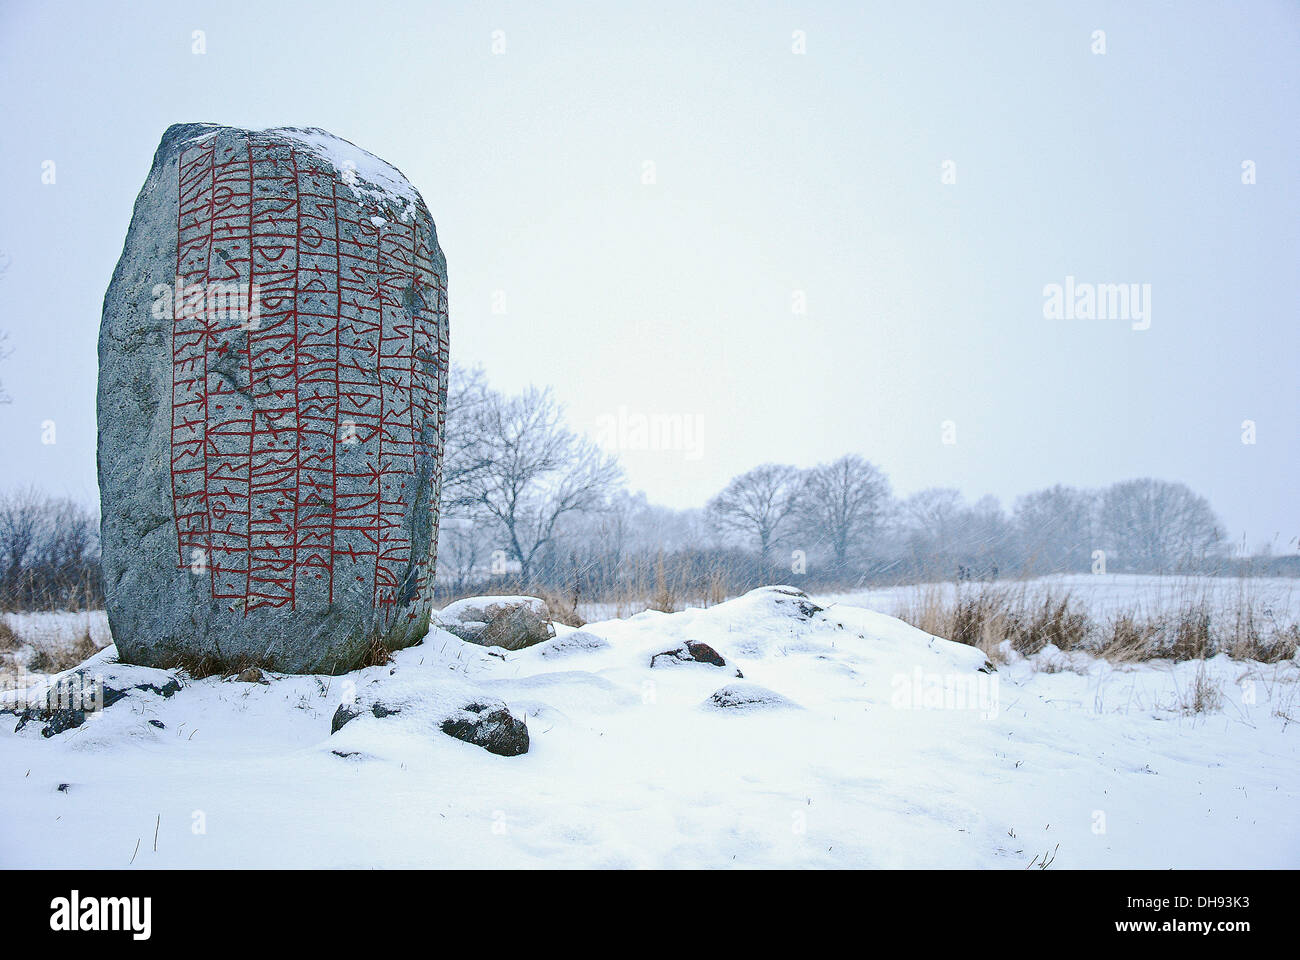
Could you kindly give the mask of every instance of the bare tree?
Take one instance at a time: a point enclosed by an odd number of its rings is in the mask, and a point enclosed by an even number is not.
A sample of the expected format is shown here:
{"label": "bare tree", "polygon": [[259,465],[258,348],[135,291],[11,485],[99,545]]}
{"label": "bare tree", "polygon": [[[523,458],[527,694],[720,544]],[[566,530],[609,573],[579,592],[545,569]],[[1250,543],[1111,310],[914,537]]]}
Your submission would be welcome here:
{"label": "bare tree", "polygon": [[1212,557],[1221,551],[1225,537],[1224,531],[1207,500],[1196,494],[1184,484],[1144,478],[1114,484],[1103,493],[1101,509],[1101,525],[1105,540],[1120,562],[1130,567],[1153,571],[1162,571]]}
{"label": "bare tree", "polygon": [[0,496],[0,575],[10,577],[29,565],[45,534],[49,521],[46,497],[33,487],[26,487],[10,495]]}
{"label": "bare tree", "polygon": [[9,495],[0,495],[0,606],[13,609],[46,609],[73,607],[100,601],[98,521],[93,511],[67,498],[50,498],[31,487]]}
{"label": "bare tree", "polygon": [[480,520],[463,516],[442,518],[439,525],[437,556],[438,578],[455,594],[463,593],[490,571],[486,565],[490,558],[490,543]]}
{"label": "bare tree", "polygon": [[1014,510],[1014,522],[1024,564],[1038,572],[1084,569],[1094,548],[1098,546],[1096,530],[1097,497],[1095,493],[1058,484],[1017,498]]}
{"label": "bare tree", "polygon": [[798,500],[800,520],[811,535],[829,544],[832,551],[836,568],[841,571],[846,567],[851,549],[862,546],[878,527],[890,494],[888,480],[876,466],[856,455],[845,455],[832,463],[819,466],[807,472]]}
{"label": "bare tree", "polygon": [[483,434],[486,423],[484,414],[494,397],[481,368],[453,367],[450,374],[444,425],[444,445],[441,496],[441,513],[446,516],[465,515],[474,505],[476,498],[474,483],[489,466],[489,453]]}
{"label": "bare tree", "polygon": [[926,553],[945,555],[950,553],[955,543],[965,507],[960,491],[952,488],[930,488],[914,494],[900,505],[899,520],[918,560]]}
{"label": "bare tree", "polygon": [[488,390],[475,416],[480,465],[465,482],[465,500],[477,505],[498,527],[508,554],[520,563],[524,583],[530,580],[536,560],[552,545],[560,521],[570,514],[596,509],[621,479],[622,472],[616,461],[587,439],[572,432],[563,422],[562,412],[549,391],[530,388],[517,397],[504,397]]}
{"label": "bare tree", "polygon": [[766,563],[771,549],[789,534],[801,490],[801,475],[794,467],[776,464],[764,464],[736,477],[717,495],[709,501],[705,511],[712,525],[720,531],[737,533],[757,545],[760,558]]}
{"label": "bare tree", "polygon": [[52,570],[68,570],[79,569],[98,555],[98,524],[96,516],[83,505],[65,497],[51,499],[45,508],[49,517],[45,539],[37,561]]}

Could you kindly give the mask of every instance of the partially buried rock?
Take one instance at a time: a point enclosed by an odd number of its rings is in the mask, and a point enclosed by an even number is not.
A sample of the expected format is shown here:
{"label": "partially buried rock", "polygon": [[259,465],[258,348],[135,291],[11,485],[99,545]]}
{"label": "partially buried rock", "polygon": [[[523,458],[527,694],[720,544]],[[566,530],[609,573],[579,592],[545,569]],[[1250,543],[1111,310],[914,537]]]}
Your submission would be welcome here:
{"label": "partially buried rock", "polygon": [[365,661],[378,644],[393,650],[416,642],[427,632],[432,595],[448,360],[447,269],[429,210],[414,187],[390,164],[320,129],[281,128],[258,131],[195,123],[167,128],[135,205],[124,247],[104,300],[99,342],[98,457],[102,512],[102,566],[108,618],[121,660],[138,665],[230,668],[251,664],[281,672],[345,672]]}
{"label": "partially buried rock", "polygon": [[55,679],[50,686],[31,701],[23,698],[0,710],[18,716],[15,732],[20,731],[31,723],[40,723],[42,736],[48,738],[83,725],[88,718],[127,698],[156,697],[169,698],[181,690],[180,681],[163,671],[123,666],[114,666],[99,672],[92,672],[92,667],[74,670]]}
{"label": "partially buried rock", "polygon": [[[345,704],[341,703],[337,708],[331,720],[331,735],[338,732],[341,728],[364,713],[364,709],[354,703]],[[400,708],[392,708],[380,702],[376,701],[370,705],[369,712],[375,717],[381,719],[402,713]]]}
{"label": "partially buried rock", "polygon": [[[526,722],[515,717],[502,701],[476,700],[466,704],[441,720],[438,725],[441,732],[460,740],[483,748],[493,754],[510,757],[527,753],[530,741]],[[378,720],[403,714],[403,708],[375,701],[366,706],[355,703],[339,704],[331,720],[331,736],[367,712]],[[417,708],[414,715],[420,716]]]}
{"label": "partially buried rock", "polygon": [[610,648],[610,643],[601,637],[584,630],[575,630],[565,635],[558,637],[551,642],[540,648],[541,655],[548,658],[563,657],[586,653],[591,653]]}
{"label": "partially buried rock", "polygon": [[812,601],[805,592],[794,587],[785,585],[775,585],[755,589],[744,596],[751,597],[762,597],[769,600],[776,609],[805,621],[810,620],[818,613],[822,613],[824,609]]}
{"label": "partially buried rock", "polygon": [[336,733],[349,722],[361,715],[361,710],[353,704],[340,704],[336,709],[331,721],[331,735]]}
{"label": "partially buried rock", "polygon": [[486,596],[462,599],[449,605],[437,614],[437,619],[442,628],[465,641],[485,646],[495,646],[510,650],[517,650],[551,639],[555,634],[549,619],[549,609],[545,601],[539,598],[523,596]]}
{"label": "partially buried rock", "polygon": [[776,692],[757,684],[744,682],[729,684],[715,691],[703,705],[708,708],[735,711],[745,711],[770,708],[798,708],[797,704]]}
{"label": "partially buried rock", "polygon": [[[681,646],[653,655],[650,664],[652,668],[670,664],[689,663],[699,663],[719,667],[727,667],[727,662],[714,648],[702,642],[686,641]],[[744,677],[738,668],[734,674],[738,677]]]}
{"label": "partially buried rock", "polygon": [[529,733],[525,722],[514,717],[504,705],[493,705],[475,702],[467,705],[456,715],[443,721],[441,731],[462,741],[480,746],[491,753],[506,757],[521,755],[529,750]]}

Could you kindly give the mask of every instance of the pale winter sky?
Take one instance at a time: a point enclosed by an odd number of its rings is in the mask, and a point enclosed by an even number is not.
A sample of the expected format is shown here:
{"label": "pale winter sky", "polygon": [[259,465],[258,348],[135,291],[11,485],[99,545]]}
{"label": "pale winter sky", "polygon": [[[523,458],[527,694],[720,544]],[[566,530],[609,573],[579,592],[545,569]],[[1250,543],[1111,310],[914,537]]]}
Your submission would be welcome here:
{"label": "pale winter sky", "polygon": [[[779,4],[466,2],[394,5],[347,3],[0,4],[0,267],[0,324],[13,350],[0,375],[14,402],[0,409],[0,490],[31,482],[90,501],[96,497],[94,408],[99,311],[139,190],[164,127],[182,121],[325,127],[392,162],[424,193],[449,262],[453,359],[484,366],[495,386],[553,385],[577,426],[619,440],[609,418],[682,417],[667,449],[621,450],[632,487],[670,506],[699,505],[735,474],[765,460],[807,465],[855,451],[882,465],[900,494],[939,484],[1003,499],[1059,481],[1090,486],[1145,474],[1186,482],[1209,497],[1235,536],[1285,545],[1296,536],[1300,447],[1300,6],[1292,2]],[[1146,318],[1044,317],[1044,286],[1077,284],[1150,284]],[[1243,420],[1255,421],[1256,444],[1243,444]],[[42,444],[42,422],[54,421],[56,443]]]}

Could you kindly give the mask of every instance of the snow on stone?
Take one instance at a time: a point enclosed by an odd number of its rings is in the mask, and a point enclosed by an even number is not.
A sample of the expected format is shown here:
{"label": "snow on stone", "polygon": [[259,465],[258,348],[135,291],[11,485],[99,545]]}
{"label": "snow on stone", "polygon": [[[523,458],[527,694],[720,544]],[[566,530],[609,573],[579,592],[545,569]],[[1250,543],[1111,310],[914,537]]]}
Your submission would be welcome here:
{"label": "snow on stone", "polygon": [[[387,162],[350,142],[319,128],[282,127],[269,129],[266,133],[294,140],[313,153],[330,162],[359,199],[377,203],[386,202],[401,211],[401,218],[404,222],[414,216],[419,194],[399,170]],[[212,133],[202,133],[190,138],[190,142],[200,140]]]}
{"label": "snow on stone", "polygon": [[548,608],[545,601],[536,597],[517,595],[495,595],[488,597],[471,597],[452,602],[437,613],[440,620],[447,621],[459,621],[467,618],[472,621],[477,620],[486,606],[523,606],[543,617],[548,616]]}

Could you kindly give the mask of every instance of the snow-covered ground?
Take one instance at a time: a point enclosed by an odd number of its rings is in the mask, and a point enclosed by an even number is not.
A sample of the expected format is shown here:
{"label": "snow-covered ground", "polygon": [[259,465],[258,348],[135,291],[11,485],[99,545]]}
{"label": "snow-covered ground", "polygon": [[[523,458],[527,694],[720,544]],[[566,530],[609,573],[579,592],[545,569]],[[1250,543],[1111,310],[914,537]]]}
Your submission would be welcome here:
{"label": "snow-covered ground", "polygon": [[958,591],[974,592],[989,589],[1036,597],[1070,595],[1093,617],[1101,620],[1122,612],[1148,617],[1173,612],[1189,605],[1202,606],[1214,613],[1230,613],[1249,604],[1258,613],[1287,623],[1300,621],[1300,580],[1293,578],[1242,578],[1116,574],[1066,574],[1031,579],[956,584],[952,582],[887,587],[817,596],[823,602],[840,602],[895,613],[931,596],[949,602]]}
{"label": "snow-covered ground", "polygon": [[66,645],[87,632],[96,646],[102,647],[111,642],[111,638],[106,613],[101,611],[78,611],[3,613],[0,616],[19,638],[29,644],[44,647],[54,647]]}
{"label": "snow-covered ground", "polygon": [[[843,601],[816,613],[791,593],[769,588],[713,607],[596,623],[519,652],[488,651],[438,630],[385,665],[344,677],[276,676],[267,685],[211,678],[189,683],[170,699],[138,690],[79,727],[45,740],[35,722],[15,734],[11,715],[0,720],[0,867],[333,866],[520,867],[1025,867],[1053,856],[1052,867],[1300,867],[1300,671],[1295,662],[1266,666],[1217,658],[1202,664],[1154,662],[1120,667],[1054,650],[988,670],[980,651],[927,635],[888,616]],[[472,698],[502,699],[528,723],[532,746],[523,756],[499,757],[439,732],[439,717]],[[331,736],[331,716],[353,698],[400,708],[383,719],[366,712]],[[708,644],[727,660],[725,667],[653,657],[688,642]],[[159,673],[111,665],[111,646],[89,665],[107,674],[146,679]],[[1201,689],[1219,692],[1221,704],[1204,713],[1187,713],[1199,675]]]}

